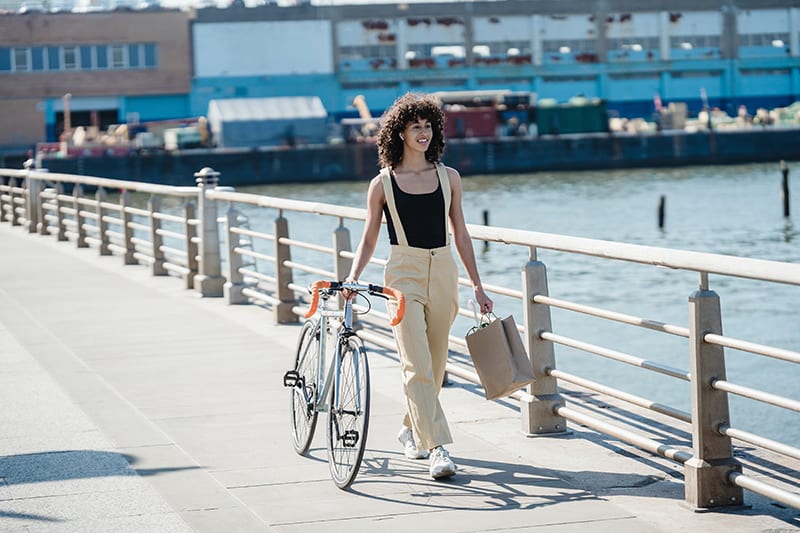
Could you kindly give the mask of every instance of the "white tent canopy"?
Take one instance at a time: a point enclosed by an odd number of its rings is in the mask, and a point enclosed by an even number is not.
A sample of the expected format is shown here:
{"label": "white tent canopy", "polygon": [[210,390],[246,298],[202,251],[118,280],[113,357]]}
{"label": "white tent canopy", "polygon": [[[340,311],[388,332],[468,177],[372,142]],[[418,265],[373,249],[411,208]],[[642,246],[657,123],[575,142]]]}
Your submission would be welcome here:
{"label": "white tent canopy", "polygon": [[292,97],[248,98],[214,99],[209,102],[208,117],[213,143],[219,147],[254,147],[265,146],[325,143],[327,136],[327,124],[328,114],[319,97],[312,96]]}

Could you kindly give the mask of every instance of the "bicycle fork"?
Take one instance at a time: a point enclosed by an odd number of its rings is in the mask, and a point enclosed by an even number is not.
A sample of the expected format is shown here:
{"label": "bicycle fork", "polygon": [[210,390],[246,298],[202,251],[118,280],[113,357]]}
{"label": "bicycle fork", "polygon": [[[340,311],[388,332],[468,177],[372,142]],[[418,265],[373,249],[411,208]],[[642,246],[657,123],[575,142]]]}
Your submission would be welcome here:
{"label": "bicycle fork", "polygon": [[344,351],[348,341],[348,335],[342,335],[338,340],[335,361],[335,373],[334,398],[332,404],[332,411],[331,415],[333,416],[336,440],[341,441],[343,446],[349,448],[355,448],[357,445],[361,436],[357,430],[352,429],[341,431],[340,423],[343,416],[351,416],[355,418],[363,414],[361,403],[361,395],[360,368],[358,362],[358,358],[359,354],[357,349],[349,353],[352,358],[352,363],[354,375],[355,398],[356,404],[353,410],[344,409],[342,405],[341,388],[341,376],[343,359],[348,354]]}

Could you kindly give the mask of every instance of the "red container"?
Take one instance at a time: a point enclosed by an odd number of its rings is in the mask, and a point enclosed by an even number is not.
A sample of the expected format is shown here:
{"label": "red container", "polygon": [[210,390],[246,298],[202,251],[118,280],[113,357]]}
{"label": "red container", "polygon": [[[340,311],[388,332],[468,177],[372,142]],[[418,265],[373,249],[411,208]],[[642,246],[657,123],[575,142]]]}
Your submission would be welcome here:
{"label": "red container", "polygon": [[495,109],[491,107],[476,107],[472,108],[449,109],[445,111],[445,134],[447,138],[464,138],[487,137],[495,137],[497,129],[497,113]]}

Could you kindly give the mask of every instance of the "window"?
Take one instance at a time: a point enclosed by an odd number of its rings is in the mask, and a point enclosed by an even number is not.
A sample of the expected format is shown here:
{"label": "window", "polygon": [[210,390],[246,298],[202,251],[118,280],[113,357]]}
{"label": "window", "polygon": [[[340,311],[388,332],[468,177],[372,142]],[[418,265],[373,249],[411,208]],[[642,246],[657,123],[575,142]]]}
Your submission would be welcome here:
{"label": "window", "polygon": [[128,50],[129,66],[132,68],[137,68],[141,67],[141,59],[140,61],[141,54],[140,49],[140,45],[136,44],[128,45]]}
{"label": "window", "polygon": [[47,67],[49,71],[54,71],[61,70],[62,66],[61,58],[59,52],[59,47],[47,47]]}
{"label": "window", "polygon": [[157,67],[157,46],[154,44],[144,44],[144,66],[148,68],[153,68]]}
{"label": "window", "polygon": [[30,62],[29,58],[30,50],[27,48],[14,48],[13,50],[14,66],[13,70],[17,72],[26,72],[30,70]]}
{"label": "window", "polygon": [[63,70],[77,70],[79,65],[78,64],[77,47],[73,46],[64,46],[63,49]]}
{"label": "window", "polygon": [[45,49],[41,47],[35,47],[31,49],[31,66],[33,71],[41,71],[45,70]]}
{"label": "window", "polygon": [[11,71],[11,50],[8,48],[0,48],[0,72],[5,71]]}
{"label": "window", "polygon": [[127,67],[127,64],[125,56],[126,48],[124,45],[113,45],[110,47],[111,55],[111,69],[122,69]]}
{"label": "window", "polygon": [[93,47],[91,46],[85,45],[80,47],[80,68],[87,70],[94,68],[93,55]]}
{"label": "window", "polygon": [[109,68],[108,51],[109,46],[103,45],[97,45],[95,48],[96,68],[101,69],[105,69]]}

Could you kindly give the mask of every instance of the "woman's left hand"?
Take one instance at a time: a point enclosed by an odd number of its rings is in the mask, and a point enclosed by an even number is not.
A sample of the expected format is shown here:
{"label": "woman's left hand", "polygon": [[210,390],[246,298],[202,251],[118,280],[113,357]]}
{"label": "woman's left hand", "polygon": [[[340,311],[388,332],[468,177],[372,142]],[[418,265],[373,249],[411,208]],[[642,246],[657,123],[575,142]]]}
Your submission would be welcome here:
{"label": "woman's left hand", "polygon": [[492,312],[493,308],[493,302],[485,292],[482,287],[478,287],[474,289],[475,296],[475,300],[477,303],[482,314],[486,314]]}

